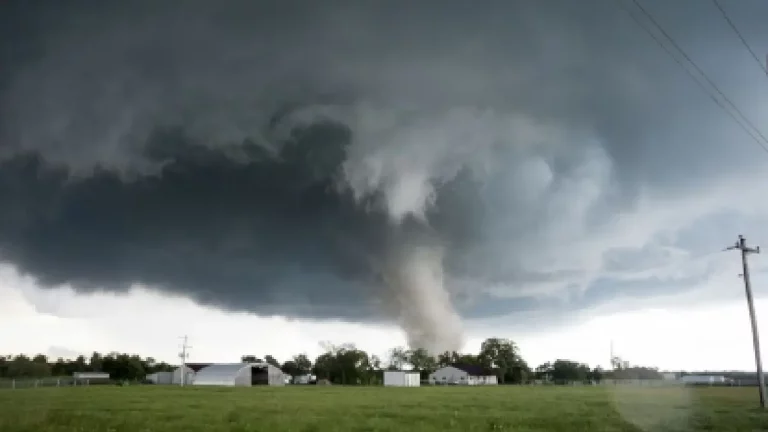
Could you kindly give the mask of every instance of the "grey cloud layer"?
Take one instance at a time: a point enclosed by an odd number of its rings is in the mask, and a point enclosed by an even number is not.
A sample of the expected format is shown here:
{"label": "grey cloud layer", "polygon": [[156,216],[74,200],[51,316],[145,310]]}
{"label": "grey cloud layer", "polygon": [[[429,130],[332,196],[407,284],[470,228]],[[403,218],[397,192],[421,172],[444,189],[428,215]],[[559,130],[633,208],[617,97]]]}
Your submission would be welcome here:
{"label": "grey cloud layer", "polygon": [[[69,282],[77,289],[121,289],[140,282],[225,308],[299,316],[364,320],[381,318],[381,281],[374,264],[393,242],[429,241],[444,245],[447,282],[463,314],[474,316],[537,309],[563,294],[573,308],[606,301],[622,289],[598,277],[600,272],[642,267],[631,254],[621,263],[603,261],[607,232],[624,235],[617,217],[636,210],[642,194],[671,197],[717,182],[754,151],[741,133],[611,1],[491,2],[388,2],[373,6],[356,2],[186,2],[183,8],[164,2],[61,2],[44,6],[42,2],[4,2],[2,60],[13,67],[0,70],[0,154],[0,250],[3,258],[51,286]],[[715,12],[697,1],[645,2],[749,113],[757,106],[748,80],[762,80]],[[764,1],[725,3],[753,41],[768,36],[758,17],[768,14]],[[402,227],[391,224],[384,213],[425,210],[426,222],[410,216]],[[627,248],[643,248],[642,241],[628,240]]]}

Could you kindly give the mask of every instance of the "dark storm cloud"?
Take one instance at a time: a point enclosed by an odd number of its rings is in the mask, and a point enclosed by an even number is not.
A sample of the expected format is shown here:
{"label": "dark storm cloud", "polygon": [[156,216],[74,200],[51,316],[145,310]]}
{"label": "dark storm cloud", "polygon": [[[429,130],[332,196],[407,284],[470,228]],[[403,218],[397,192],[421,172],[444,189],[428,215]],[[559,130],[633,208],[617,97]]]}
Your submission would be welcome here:
{"label": "dark storm cloud", "polygon": [[[751,144],[612,0],[593,1],[245,2],[169,2],[7,1],[2,6],[0,141],[0,250],[3,258],[49,287],[69,282],[76,290],[124,289],[138,282],[225,308],[296,316],[366,320],[386,315],[377,303],[387,301],[378,265],[396,245],[427,242],[445,247],[446,282],[459,299],[459,309],[470,316],[540,308],[545,301],[530,294],[530,286],[558,284],[567,292],[590,277],[570,263],[548,260],[558,248],[596,234],[620,211],[632,209],[641,190],[671,194],[717,180],[711,170],[727,176],[746,155],[754,155]],[[745,106],[755,106],[744,80],[760,78],[714,10],[698,1],[647,1],[648,8]],[[756,0],[725,4],[753,40],[765,39],[768,4]],[[601,302],[615,294],[601,285],[572,301],[573,308]],[[401,210],[416,212],[399,225],[390,217]],[[492,286],[506,292],[503,299],[485,292]],[[737,63],[745,70],[729,74]],[[426,206],[425,221],[417,217]]]}
{"label": "dark storm cloud", "polygon": [[[166,161],[159,173],[127,180],[112,171],[98,169],[86,177],[72,177],[66,168],[51,167],[36,155],[20,155],[0,164],[0,202],[7,204],[0,218],[4,258],[39,278],[41,283],[53,286],[68,283],[81,290],[104,288],[126,289],[135,282],[192,295],[203,302],[231,308],[244,308],[261,313],[292,313],[307,308],[302,316],[361,318],[381,314],[360,303],[360,299],[374,299],[382,284],[370,267],[391,242],[406,243],[432,231],[410,220],[394,226],[374,200],[367,204],[356,201],[348,191],[340,190],[337,177],[351,138],[349,130],[339,124],[323,123],[292,130],[291,139],[274,155],[247,141],[237,147],[248,158],[241,163],[219,151],[194,144],[178,130],[156,131],[147,143],[147,158]],[[434,223],[444,240],[461,239],[460,225],[449,226],[450,217],[434,217]],[[444,197],[459,197],[451,183],[443,185]]]}

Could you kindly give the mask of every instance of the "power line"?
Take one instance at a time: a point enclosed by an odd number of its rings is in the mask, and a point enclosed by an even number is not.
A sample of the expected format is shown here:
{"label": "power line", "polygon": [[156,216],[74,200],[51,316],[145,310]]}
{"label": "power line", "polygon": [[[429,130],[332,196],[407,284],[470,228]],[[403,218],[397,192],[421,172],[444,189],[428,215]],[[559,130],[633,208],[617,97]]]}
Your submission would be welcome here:
{"label": "power line", "polygon": [[[768,140],[735,105],[704,72],[674,41],[674,40],[653,18],[651,14],[647,12],[637,0],[632,0],[634,4],[638,7],[684,57],[705,79],[721,96],[741,118],[740,119],[719,100],[680,60],[633,12],[624,6],[621,0],[618,3],[638,25],[642,29],[657,42],[657,43],[687,74],[702,90],[742,128],[761,148],[764,152],[768,153]],[[746,126],[750,126],[754,131],[749,130]]]}
{"label": "power line", "polygon": [[[768,143],[768,139],[761,132],[743,113],[720,89],[709,77],[687,54],[664,29],[642,5],[639,0],[631,0],[655,26],[683,56],[704,78],[720,95],[760,137],[766,143]],[[761,147],[768,152],[768,148],[760,142]]]}
{"label": "power line", "polygon": [[744,46],[749,52],[760,68],[768,75],[768,69],[759,58],[738,29],[719,2],[718,0],[713,0],[714,5],[718,8],[721,14],[726,21],[739,38],[741,42]]}

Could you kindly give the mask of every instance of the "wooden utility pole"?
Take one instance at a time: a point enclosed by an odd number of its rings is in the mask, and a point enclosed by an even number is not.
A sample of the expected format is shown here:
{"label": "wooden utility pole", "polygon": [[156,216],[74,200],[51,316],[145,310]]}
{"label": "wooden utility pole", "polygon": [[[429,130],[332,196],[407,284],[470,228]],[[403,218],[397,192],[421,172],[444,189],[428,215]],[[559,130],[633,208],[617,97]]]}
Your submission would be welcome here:
{"label": "wooden utility pole", "polygon": [[760,247],[751,248],[747,246],[745,238],[739,234],[739,238],[735,245],[725,249],[728,250],[733,250],[737,249],[741,251],[743,272],[742,276],[744,281],[747,300],[751,324],[754,352],[758,378],[760,402],[761,408],[766,408],[765,378],[763,374],[758,329],[749,273],[747,255],[760,253]]}

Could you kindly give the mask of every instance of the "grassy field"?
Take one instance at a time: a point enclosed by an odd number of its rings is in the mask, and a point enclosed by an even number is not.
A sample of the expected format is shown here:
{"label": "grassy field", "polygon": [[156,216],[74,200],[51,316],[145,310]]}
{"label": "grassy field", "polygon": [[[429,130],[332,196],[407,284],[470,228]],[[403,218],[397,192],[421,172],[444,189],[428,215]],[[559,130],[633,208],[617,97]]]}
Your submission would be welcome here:
{"label": "grassy field", "polygon": [[163,387],[159,386],[100,387],[93,386],[76,388],[44,388],[0,391],[0,432],[95,431],[103,432],[226,431],[302,432],[319,431],[569,431],[768,431],[768,414],[757,409],[757,388],[667,388],[661,389],[617,387],[441,387],[419,388],[345,387],[228,388]]}

